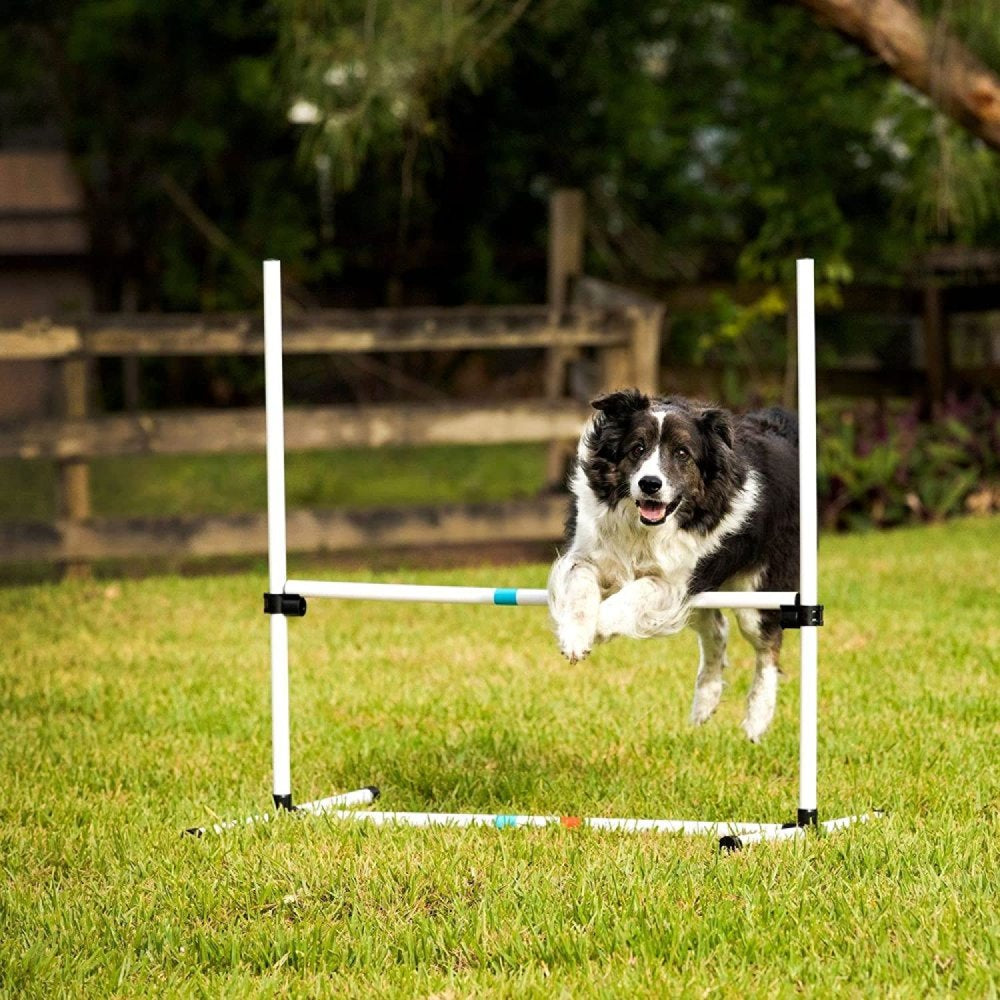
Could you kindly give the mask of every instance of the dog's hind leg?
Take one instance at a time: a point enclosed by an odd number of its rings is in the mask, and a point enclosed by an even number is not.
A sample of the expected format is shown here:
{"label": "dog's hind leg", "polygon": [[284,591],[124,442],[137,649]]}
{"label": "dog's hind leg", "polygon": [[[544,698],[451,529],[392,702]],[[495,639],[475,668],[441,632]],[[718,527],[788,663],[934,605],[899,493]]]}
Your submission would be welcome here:
{"label": "dog's hind leg", "polygon": [[754,648],[756,655],[755,673],[747,701],[747,713],[741,725],[750,740],[755,743],[759,741],[770,726],[775,710],[780,672],[779,657],[782,641],[782,634],[776,612],[763,612],[748,610],[736,611],[741,633]]}
{"label": "dog's hind leg", "polygon": [[726,648],[728,632],[728,623],[721,611],[704,609],[693,611],[690,622],[699,639],[700,659],[691,714],[691,723],[698,726],[708,720],[718,706],[723,688],[723,671],[726,666]]}

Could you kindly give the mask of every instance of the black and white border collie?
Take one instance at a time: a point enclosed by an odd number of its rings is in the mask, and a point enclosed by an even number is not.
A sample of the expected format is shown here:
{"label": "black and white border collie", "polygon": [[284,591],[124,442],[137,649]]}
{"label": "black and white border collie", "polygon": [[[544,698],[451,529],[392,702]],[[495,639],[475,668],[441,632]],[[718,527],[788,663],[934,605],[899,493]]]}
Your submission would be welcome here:
{"label": "black and white border collie", "polygon": [[[581,438],[571,479],[573,506],[567,529],[567,548],[553,565],[548,584],[550,608],[561,652],[573,663],[585,658],[595,644],[616,635],[643,638],[672,634],[689,624],[699,635],[700,656],[691,717],[693,724],[703,724],[714,712],[722,694],[728,625],[720,610],[690,609],[687,598],[702,591],[745,590],[795,591],[798,587],[798,436],[795,416],[776,408],[735,417],[725,411],[677,397],[652,398],[633,388],[598,397],[592,404],[596,411]],[[756,668],[742,729],[757,743],[771,724],[776,702],[782,634],[777,611],[736,610],[740,631],[756,651]]]}

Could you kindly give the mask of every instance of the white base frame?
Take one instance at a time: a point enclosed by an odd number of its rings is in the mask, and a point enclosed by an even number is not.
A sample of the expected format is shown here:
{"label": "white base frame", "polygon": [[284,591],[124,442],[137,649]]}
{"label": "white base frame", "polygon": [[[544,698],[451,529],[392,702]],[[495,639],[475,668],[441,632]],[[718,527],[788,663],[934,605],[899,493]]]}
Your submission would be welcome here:
{"label": "white base frame", "polygon": [[[467,828],[472,827],[490,827],[501,830],[534,827],[559,826],[570,829],[581,828],[620,833],[670,833],[692,836],[703,835],[719,838],[724,847],[732,849],[759,842],[795,839],[805,835],[809,828],[792,823],[783,824],[660,819],[471,813],[445,813],[356,810],[345,808],[335,800],[342,797],[335,796],[329,799],[296,807],[294,811],[327,816],[335,820],[378,826]],[[816,825],[819,830],[826,832],[869,821],[881,814],[871,813],[825,821]]]}
{"label": "white base frame", "polygon": [[[265,376],[270,600],[290,599],[287,609],[270,607],[271,650],[273,797],[277,809],[377,825],[520,828],[557,825],[632,833],[665,832],[718,837],[721,847],[731,849],[758,842],[797,839],[811,828],[827,832],[876,818],[877,812],[819,822],[817,807],[817,696],[818,624],[798,623],[801,639],[799,773],[798,811],[794,823],[772,824],[663,819],[595,818],[501,814],[361,811],[351,807],[369,804],[380,794],[374,786],[295,806],[291,791],[287,617],[305,613],[305,598],[531,606],[547,606],[547,591],[535,589],[384,584],[288,579],[287,572],[284,459],[281,288],[280,261],[264,261]],[[798,374],[800,532],[800,583],[798,592],[718,592],[698,594],[691,599],[691,607],[708,608],[809,609],[818,608],[818,548],[815,353],[814,261],[797,260]],[[187,831],[202,834],[270,820],[268,814]]]}

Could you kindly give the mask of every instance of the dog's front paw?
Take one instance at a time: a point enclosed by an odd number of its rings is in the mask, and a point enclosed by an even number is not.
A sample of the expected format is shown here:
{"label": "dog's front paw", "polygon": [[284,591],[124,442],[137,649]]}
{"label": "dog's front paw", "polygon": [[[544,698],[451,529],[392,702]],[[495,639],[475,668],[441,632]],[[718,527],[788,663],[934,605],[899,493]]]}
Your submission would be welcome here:
{"label": "dog's front paw", "polygon": [[594,644],[596,636],[596,627],[594,623],[586,620],[574,619],[559,624],[557,635],[560,650],[570,663],[575,663],[585,658],[590,652]]}
{"label": "dog's front paw", "polygon": [[602,639],[618,636],[637,639],[672,634],[680,630],[687,621],[689,610],[683,596],[660,581],[655,581],[649,578],[641,578],[627,584],[601,602],[598,614],[598,636]]}
{"label": "dog's front paw", "polygon": [[597,633],[602,639],[608,639],[616,635],[628,635],[635,631],[635,610],[627,596],[620,591],[608,597],[601,602],[598,614]]}

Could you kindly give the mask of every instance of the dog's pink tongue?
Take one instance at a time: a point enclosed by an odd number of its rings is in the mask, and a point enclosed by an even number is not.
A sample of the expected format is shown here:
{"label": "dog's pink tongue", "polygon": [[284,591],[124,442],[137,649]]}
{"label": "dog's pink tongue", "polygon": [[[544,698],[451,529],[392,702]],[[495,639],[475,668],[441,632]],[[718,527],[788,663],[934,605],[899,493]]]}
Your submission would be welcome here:
{"label": "dog's pink tongue", "polygon": [[657,520],[663,516],[666,508],[665,503],[647,500],[643,500],[639,502],[639,510],[641,515],[648,520]]}

